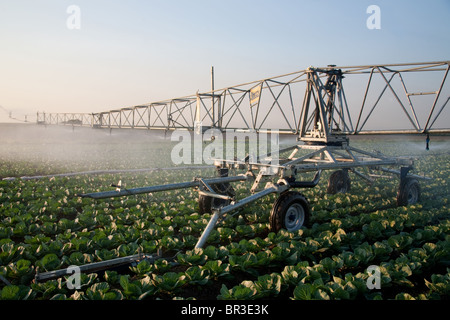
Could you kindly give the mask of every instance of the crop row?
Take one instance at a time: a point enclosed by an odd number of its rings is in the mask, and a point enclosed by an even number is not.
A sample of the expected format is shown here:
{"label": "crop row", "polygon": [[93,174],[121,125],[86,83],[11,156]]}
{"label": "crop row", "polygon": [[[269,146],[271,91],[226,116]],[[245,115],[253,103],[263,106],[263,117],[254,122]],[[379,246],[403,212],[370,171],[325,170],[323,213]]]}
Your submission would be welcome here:
{"label": "crop row", "polygon": [[[350,299],[365,298],[374,299],[383,298],[380,291],[372,293],[367,286],[369,275],[365,272],[352,273],[347,271],[358,268],[359,264],[366,264],[384,259],[385,255],[390,253],[397,242],[391,237],[384,243],[376,243],[371,246],[365,243],[355,248],[354,252],[346,252],[330,257],[325,258],[312,265],[307,261],[302,261],[297,254],[298,250],[288,250],[299,247],[295,244],[283,242],[271,250],[260,251],[256,253],[250,252],[240,255],[234,255],[229,252],[236,252],[236,246],[227,248],[209,246],[204,249],[196,249],[177,256],[177,260],[184,271],[172,272],[173,266],[165,260],[161,259],[152,264],[145,260],[130,269],[135,276],[121,275],[114,271],[107,271],[100,282],[96,274],[82,275],[82,288],[87,288],[68,295],[69,291],[61,279],[31,285],[31,289],[21,285],[5,287],[1,294],[4,299],[13,293],[8,291],[14,289],[15,294],[30,298],[75,299],[139,299],[157,296],[172,297],[189,292],[207,290],[216,283],[228,282],[241,272],[251,272],[252,268],[272,265],[277,266],[280,260],[286,265],[279,271],[253,277],[256,280],[245,280],[229,288],[223,283],[217,299],[250,299],[288,297],[292,299]],[[447,235],[445,240],[435,243],[426,243],[421,247],[411,249],[394,260],[380,263],[381,287],[385,290],[395,285],[405,289],[414,287],[413,276],[421,275],[429,269],[433,269],[438,262],[449,258],[449,240]],[[449,268],[444,275],[434,274],[425,282],[428,292],[417,295],[419,299],[435,298],[449,293],[450,287],[447,280],[450,272]],[[6,272],[9,278],[23,277],[30,273],[30,263],[25,260],[20,260]],[[396,298],[413,298],[409,293],[398,292]],[[435,232],[448,232],[449,225]],[[242,241],[238,246],[247,247],[246,243]]]}
{"label": "crop row", "polygon": [[[98,260],[105,260],[101,255],[107,252],[109,257],[120,256],[138,249],[151,253],[159,248],[172,250],[187,249],[194,245],[198,236],[208,222],[208,216],[200,217],[197,213],[172,215],[168,211],[166,216],[161,215],[152,217],[138,205],[127,208],[108,209],[102,213],[101,207],[96,213],[87,208],[74,219],[58,218],[57,214],[42,215],[35,219],[30,213],[3,218],[1,233],[3,239],[23,239],[22,253],[33,262],[47,253],[55,253],[60,257],[74,252],[95,253]],[[339,228],[346,231],[346,245],[363,241],[373,241],[414,227],[423,226],[434,220],[447,217],[446,207],[424,211],[412,211],[408,214],[405,208],[393,208],[365,214],[343,216],[338,220],[336,216],[330,222],[316,223],[311,228],[304,230],[304,237],[315,235],[321,239],[326,239],[328,234]],[[250,215],[244,220],[242,216],[230,220],[213,232],[209,240],[212,243],[225,243],[241,237],[253,237],[267,230],[267,223],[256,223],[257,216]],[[2,263],[8,263],[14,260],[14,255],[9,255],[7,261],[4,257]],[[419,206],[407,209],[419,210]],[[321,213],[317,212],[316,221]],[[188,212],[191,205],[186,205]],[[263,216],[261,221],[267,221]],[[97,260],[94,257],[88,260]],[[152,215],[156,215],[154,209]],[[251,224],[245,224],[250,220]]]}
{"label": "crop row", "polygon": [[[110,184],[122,179],[130,187],[189,180],[203,172],[155,172],[137,175],[110,175],[44,179],[32,181],[0,181],[0,273],[11,285],[0,282],[0,299],[171,299],[175,298],[246,299],[272,298],[277,299],[358,299],[399,298],[437,299],[448,296],[450,230],[448,203],[448,160],[443,156],[431,172],[434,180],[422,183],[422,202],[413,206],[396,207],[395,192],[398,182],[376,183],[369,187],[353,179],[351,194],[326,195],[324,185],[304,192],[313,207],[311,226],[295,233],[280,230],[277,234],[268,230],[269,215],[275,196],[265,198],[227,218],[211,234],[204,250],[192,250],[209,219],[209,214],[201,215],[197,213],[196,191],[190,190],[97,201],[76,197],[80,193],[104,190]],[[80,290],[68,290],[65,278],[34,284],[35,273],[140,253],[155,253],[159,248],[166,257],[151,263],[144,261],[124,272],[108,271],[104,274],[82,274]],[[381,272],[381,291],[367,289],[367,267],[377,265]],[[248,185],[240,182],[235,188],[238,195],[248,194]],[[418,168],[430,168],[428,161],[418,161]]]}
{"label": "crop row", "polygon": [[[448,248],[443,251],[441,247],[448,245],[450,238],[443,236],[449,233],[449,222],[417,229],[410,233],[401,232],[397,234],[386,232],[383,236],[391,234],[387,239],[370,244],[364,241],[364,233],[346,233],[338,219],[294,234],[283,231],[276,233],[269,233],[266,239],[257,237],[249,240],[243,239],[239,243],[233,242],[216,250],[215,247],[208,247],[204,254],[199,250],[177,255],[177,261],[182,265],[199,265],[208,261],[209,270],[223,270],[215,276],[230,275],[230,271],[247,274],[256,277],[265,272],[266,268],[279,268],[286,264],[294,264],[300,261],[315,261],[332,275],[336,274],[336,270],[360,270],[366,268],[369,263],[381,263],[389,260],[393,252],[413,252],[426,257],[426,248],[436,246],[435,260],[448,260]],[[108,236],[101,229],[76,233],[80,238],[71,238],[71,242],[64,244],[58,238],[46,245],[50,239],[42,235],[27,239],[26,246],[15,246],[11,241],[2,245],[2,264],[8,263],[8,259],[15,262],[10,263],[3,272],[12,281],[22,284],[27,283],[35,272],[33,266],[27,258],[40,257],[39,252],[45,254],[35,265],[49,271],[72,264],[79,265],[97,260],[104,260],[119,256],[126,256],[141,251],[156,250],[159,246],[168,249],[177,249],[182,241],[177,241],[169,235],[173,232],[173,228],[160,228],[161,232],[169,232],[159,240],[154,239],[130,242],[131,239],[120,239],[128,244],[121,244],[114,250],[107,247],[118,240]],[[138,265],[137,274],[142,274],[169,269],[170,263],[165,263],[166,269],[144,264]],[[372,216],[370,224],[364,224],[363,228],[372,224],[383,215]],[[414,225],[414,218],[421,220],[420,215],[409,215]],[[330,252],[341,253],[319,259]],[[217,233],[224,232],[225,228],[218,228]],[[132,236],[128,231],[124,235]],[[424,248],[417,247],[425,243]],[[162,236],[155,233],[155,238]],[[115,233],[116,236],[123,233]],[[70,250],[74,251],[69,255]]]}

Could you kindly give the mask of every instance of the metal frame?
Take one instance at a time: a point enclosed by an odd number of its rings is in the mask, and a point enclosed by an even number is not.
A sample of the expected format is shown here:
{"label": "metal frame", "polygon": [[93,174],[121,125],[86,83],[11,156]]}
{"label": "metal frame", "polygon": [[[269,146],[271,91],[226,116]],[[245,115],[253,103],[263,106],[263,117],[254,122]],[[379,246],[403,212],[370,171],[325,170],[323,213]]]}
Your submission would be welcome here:
{"label": "metal frame", "polygon": [[[447,76],[450,69],[450,61],[408,63],[376,65],[310,68],[300,71],[220,89],[188,96],[97,113],[87,114],[54,114],[37,113],[37,122],[41,124],[67,124],[59,119],[69,116],[81,121],[80,125],[98,128],[123,128],[176,130],[181,129],[195,130],[196,122],[201,121],[204,128],[212,127],[224,130],[237,128],[258,131],[276,128],[281,133],[299,134],[306,124],[311,131],[311,118],[301,119],[302,109],[312,102],[331,101],[325,108],[334,107],[333,125],[336,130],[338,123],[341,134],[370,134],[450,132],[446,124],[438,128],[435,123],[441,116],[449,101],[450,95],[446,98],[441,96],[449,94],[449,89],[446,85]],[[370,128],[372,118],[386,105],[401,112],[400,126],[382,130]],[[352,101],[348,101],[342,82],[342,78],[359,80],[350,88],[362,95],[357,99],[358,94],[351,94]],[[433,88],[411,89],[419,80],[423,86],[429,86],[429,78],[423,81],[424,77],[431,77],[436,82]],[[417,100],[425,96],[432,97],[432,101],[427,103]],[[327,79],[331,70],[336,73],[334,80]],[[335,86],[333,94],[327,92],[326,86]],[[393,100],[386,104],[385,98]],[[324,79],[332,82],[324,83]],[[148,117],[144,116],[147,111]]]}
{"label": "metal frame", "polygon": [[82,113],[49,113],[41,112],[43,113],[38,112],[36,118],[36,123],[42,125],[60,125],[83,126],[92,126],[92,117],[90,114]]}
{"label": "metal frame", "polygon": [[[123,266],[131,264],[137,264],[142,261],[146,260],[150,262],[153,262],[161,257],[158,255],[136,254],[131,256],[121,257],[109,260],[92,263],[80,266],[78,266],[80,272],[92,273],[101,271],[106,269],[117,268]],[[37,272],[35,276],[35,282],[42,282],[62,277],[71,274],[70,268],[61,269],[47,272]]]}
{"label": "metal frame", "polygon": [[[350,146],[347,134],[356,133],[360,117],[354,129],[351,121],[350,114],[342,83],[344,72],[339,68],[331,66],[325,68],[309,68],[295,79],[306,76],[306,88],[297,130],[302,143],[277,151],[280,153],[289,152],[289,157],[279,160],[276,164],[258,161],[271,155],[260,156],[252,163],[249,157],[239,160],[230,160],[216,159],[214,164],[220,173],[220,177],[212,179],[195,178],[194,181],[132,189],[121,189],[113,191],[85,194],[80,196],[98,199],[186,188],[196,188],[201,196],[224,199],[230,201],[226,206],[212,207],[212,216],[196,246],[198,248],[203,246],[211,231],[226,214],[272,193],[282,193],[292,188],[311,188],[317,185],[323,170],[344,170],[349,171],[369,182],[376,176],[371,173],[376,170],[398,175],[403,181],[414,164],[412,159],[390,157],[365,151]],[[251,195],[239,200],[230,195],[216,192],[212,185],[229,183],[244,180],[253,180],[253,185],[250,190]],[[270,87],[269,81],[266,80],[260,84],[258,95],[266,85],[274,100],[266,116],[277,106],[282,110],[278,100],[282,92],[289,87],[287,83],[270,80],[281,88],[276,95]],[[368,86],[372,80],[373,74],[379,72],[387,82],[380,96],[382,95],[392,79],[398,72],[394,72],[388,81],[378,65],[371,68]],[[244,97],[249,91],[240,91],[241,96],[237,99],[232,99],[233,103],[230,108],[220,108],[225,113],[234,107],[238,108]],[[199,121],[199,111],[202,105],[206,108],[202,100],[202,95],[196,94],[196,117]],[[246,169],[246,174],[228,177],[229,169]],[[312,181],[299,180],[306,172],[316,172]],[[209,95],[211,99],[220,104],[219,98],[226,95]],[[361,68],[355,67],[347,73],[359,73],[364,72]],[[400,170],[389,169],[385,166],[402,166]],[[410,123],[416,124],[416,130],[421,130],[417,120]],[[369,173],[359,172],[360,167],[366,169]],[[361,112],[368,94],[366,90]],[[257,97],[255,105],[260,105],[260,97]],[[185,99],[186,105],[192,106],[191,101]],[[258,116],[256,112],[252,121],[253,125]],[[208,113],[214,125],[215,117]],[[448,64],[442,85],[449,69]],[[416,175],[407,175],[419,178],[426,178]],[[266,182],[265,186],[261,189],[262,182]],[[230,96],[231,88],[226,91]],[[377,106],[378,98],[372,110]],[[440,94],[441,86],[436,95]],[[181,111],[177,106],[176,111]],[[432,111],[428,118],[431,119]],[[414,110],[410,102],[410,108]]]}
{"label": "metal frame", "polygon": [[[190,111],[190,120],[200,121],[211,120],[211,126],[227,129],[229,124],[226,114],[233,110],[231,118],[238,112],[245,121],[242,106],[248,94],[251,107],[252,129],[260,130],[266,120],[275,109],[281,111],[286,122],[290,121],[283,110],[280,99],[283,93],[289,93],[294,121],[288,131],[297,133],[301,142],[278,151],[279,154],[290,153],[286,158],[278,159],[277,163],[259,161],[272,155],[260,155],[253,163],[249,156],[239,160],[216,159],[214,164],[219,173],[219,177],[210,179],[196,178],[192,181],[130,189],[115,186],[117,190],[84,194],[79,196],[96,199],[103,199],[188,188],[195,188],[200,196],[223,199],[228,202],[217,205],[212,201],[210,220],[194,248],[202,248],[216,225],[230,213],[271,194],[282,194],[291,189],[300,188],[314,188],[319,182],[323,170],[343,170],[353,173],[371,184],[375,178],[384,176],[372,173],[377,171],[397,175],[400,179],[400,186],[404,185],[407,178],[426,179],[430,178],[410,174],[413,164],[413,159],[401,157],[388,157],[380,153],[369,152],[349,146],[348,135],[363,133],[363,128],[386,90],[390,89],[414,129],[397,131],[397,133],[418,133],[431,132],[431,127],[446,105],[449,98],[435,115],[434,111],[450,68],[449,62],[433,63],[376,66],[311,68],[301,72],[288,75],[289,81],[274,78],[243,85],[239,88],[228,88],[218,93],[196,94],[195,98],[183,98],[147,106],[148,117],[150,121],[153,110],[160,109],[152,124],[148,122],[147,128],[153,127],[157,120],[163,121],[161,114],[165,112],[170,120],[165,128],[170,129],[175,124],[194,129],[196,125],[186,126],[188,117],[183,112]],[[354,74],[370,74],[358,118],[354,127],[342,83],[343,77]],[[432,92],[408,92],[401,73],[424,71],[445,71],[439,90]],[[115,125],[119,127],[127,126],[136,127],[135,114],[137,107],[111,111],[106,114],[109,120],[109,128]],[[410,97],[416,95],[427,95],[434,94],[435,98],[424,126],[421,126]],[[234,183],[240,181],[253,181],[250,194],[242,199],[236,199],[234,194],[216,191],[214,185]],[[360,125],[370,86],[375,75],[381,75],[385,84],[369,113]],[[298,118],[290,86],[296,83],[303,83],[305,88],[303,101]],[[407,109],[390,83],[397,74],[407,97],[411,113]],[[272,101],[262,120],[258,120],[263,93],[263,88]],[[229,170],[245,170],[245,174],[228,176]],[[307,172],[315,172],[314,178],[309,181],[303,180]],[[209,112],[203,98],[211,99],[212,105]],[[144,122],[143,113],[139,113],[138,123]],[[399,171],[388,167],[399,166]],[[201,110],[207,111],[201,118]],[[391,74],[389,81],[385,74]],[[185,103],[181,108],[178,103]]]}
{"label": "metal frame", "polygon": [[[423,176],[414,175],[409,173],[412,168],[413,160],[406,158],[392,158],[351,147],[346,142],[338,146],[322,145],[310,145],[300,144],[281,149],[281,153],[289,152],[289,156],[285,159],[280,159],[280,163],[275,165],[270,163],[250,162],[248,157],[239,161],[216,160],[215,165],[221,176],[216,178],[194,178],[194,181],[129,189],[114,185],[116,189],[112,191],[99,192],[78,195],[82,197],[96,199],[108,199],[114,197],[118,197],[191,188],[195,188],[201,196],[230,200],[227,205],[212,207],[212,214],[208,223],[194,248],[203,248],[210,234],[222,219],[226,218],[228,214],[271,194],[281,194],[293,188],[312,188],[318,185],[322,170],[344,169],[352,172],[372,184],[373,178],[386,177],[379,175],[374,175],[372,171],[379,171],[400,176],[400,184],[408,177],[413,177],[419,179],[431,179]],[[80,272],[91,273],[129,264],[135,264],[145,259],[152,262],[163,256],[159,251],[157,255],[139,254],[121,258],[80,266]],[[253,181],[250,195],[238,200],[232,196],[216,192],[212,186],[218,184],[238,182]],[[36,281],[45,281],[68,275],[68,269],[59,270],[41,273],[37,273],[35,277]],[[316,172],[314,178],[310,181],[301,181],[297,180],[303,174],[309,172]],[[234,169],[246,169],[246,173],[228,177],[228,171]],[[390,169],[385,166],[403,166],[398,170]],[[366,175],[356,169],[363,168],[367,170]],[[303,150],[307,154],[301,154]],[[260,158],[266,158],[266,154]],[[264,187],[260,187],[264,183]]]}
{"label": "metal frame", "polygon": [[[346,169],[354,173],[368,182],[373,182],[373,178],[381,176],[371,174],[374,170],[402,176],[402,170],[395,170],[386,167],[391,166],[401,166],[405,168],[412,168],[414,160],[406,158],[394,158],[372,153],[355,148],[344,143],[340,146],[318,145],[308,145],[300,144],[283,149],[282,152],[291,152],[288,158],[282,159],[280,164],[275,165],[257,162],[253,163],[246,159],[239,161],[216,160],[215,165],[218,170],[246,169],[246,173],[234,176],[227,176],[208,179],[196,178],[192,181],[172,184],[152,186],[84,194],[79,196],[95,199],[104,199],[115,197],[143,194],[188,188],[196,188],[200,195],[229,200],[229,205],[213,208],[210,220],[195,247],[200,249],[205,244],[209,235],[219,221],[225,217],[227,213],[234,211],[259,199],[274,193],[280,194],[292,188],[313,188],[318,184],[322,170]],[[239,200],[227,195],[216,192],[211,186],[217,184],[230,183],[240,181],[254,181],[251,190],[251,195]],[[315,176],[312,181],[302,181],[298,179],[307,172],[316,172]],[[414,177],[420,179],[430,179],[422,176],[408,174],[408,177]],[[371,172],[363,173],[357,170],[361,168],[367,169]],[[307,153],[301,155],[302,151]]]}

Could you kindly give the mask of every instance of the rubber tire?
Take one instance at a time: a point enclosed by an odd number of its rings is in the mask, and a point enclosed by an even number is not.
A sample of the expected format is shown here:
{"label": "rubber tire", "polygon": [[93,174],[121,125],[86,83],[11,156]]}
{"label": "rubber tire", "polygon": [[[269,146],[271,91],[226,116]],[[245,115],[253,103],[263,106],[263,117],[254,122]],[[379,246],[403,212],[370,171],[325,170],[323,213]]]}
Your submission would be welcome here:
{"label": "rubber tire", "polygon": [[[198,203],[199,205],[199,213],[201,214],[208,213],[212,213],[212,207],[223,207],[230,204],[231,200],[220,199],[202,195],[199,195]],[[233,197],[236,196],[233,187],[228,183],[223,183],[221,184],[217,184],[212,186],[212,188],[216,193]]]}
{"label": "rubber tire", "polygon": [[[274,202],[270,216],[270,231],[277,232],[282,229],[293,232],[298,230],[305,226],[309,225],[310,212],[310,208],[309,203],[304,195],[298,192],[294,191],[289,191],[281,194],[279,198]],[[298,225],[293,229],[286,226],[286,215],[292,206],[298,206],[299,204],[303,210],[303,223],[300,225]]]}
{"label": "rubber tire", "polygon": [[330,175],[328,182],[327,193],[330,194],[345,193],[349,191],[351,186],[351,181],[347,171],[341,170],[337,170]]}
{"label": "rubber tire", "polygon": [[420,201],[420,197],[421,193],[420,186],[417,179],[409,177],[406,177],[401,185],[400,185],[397,196],[397,205],[400,206],[405,206],[414,204]]}

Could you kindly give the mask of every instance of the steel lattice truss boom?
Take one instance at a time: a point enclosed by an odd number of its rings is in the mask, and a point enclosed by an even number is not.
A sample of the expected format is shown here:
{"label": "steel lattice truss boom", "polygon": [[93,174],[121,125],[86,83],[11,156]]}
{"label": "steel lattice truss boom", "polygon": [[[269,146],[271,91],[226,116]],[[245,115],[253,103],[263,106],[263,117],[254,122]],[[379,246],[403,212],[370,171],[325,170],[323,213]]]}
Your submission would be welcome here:
{"label": "steel lattice truss boom", "polygon": [[212,127],[223,129],[273,130],[312,137],[316,131],[326,126],[329,134],[404,133],[450,132],[448,104],[450,97],[450,88],[446,81],[450,66],[450,61],[356,66],[330,66],[319,68],[310,67],[304,70],[194,95],[90,114],[50,114],[38,113],[37,123],[81,125],[103,128],[132,128],[174,130],[181,128],[194,130],[199,123],[205,128]]}

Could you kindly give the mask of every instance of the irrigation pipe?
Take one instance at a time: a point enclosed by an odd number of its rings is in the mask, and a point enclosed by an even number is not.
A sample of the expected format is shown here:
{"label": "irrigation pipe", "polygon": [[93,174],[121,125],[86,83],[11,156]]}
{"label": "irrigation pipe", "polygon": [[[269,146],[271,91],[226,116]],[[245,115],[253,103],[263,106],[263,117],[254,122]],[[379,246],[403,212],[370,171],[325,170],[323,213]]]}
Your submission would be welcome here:
{"label": "irrigation pipe", "polygon": [[129,173],[144,172],[157,171],[178,170],[201,169],[211,169],[215,167],[211,165],[209,166],[191,166],[179,167],[157,168],[128,169],[106,170],[99,170],[78,172],[68,173],[55,174],[45,175],[32,176],[12,177],[8,177],[1,179],[4,181],[12,181],[17,179],[26,180],[41,179],[45,178],[60,177],[67,177],[83,175],[95,175],[108,174]]}

